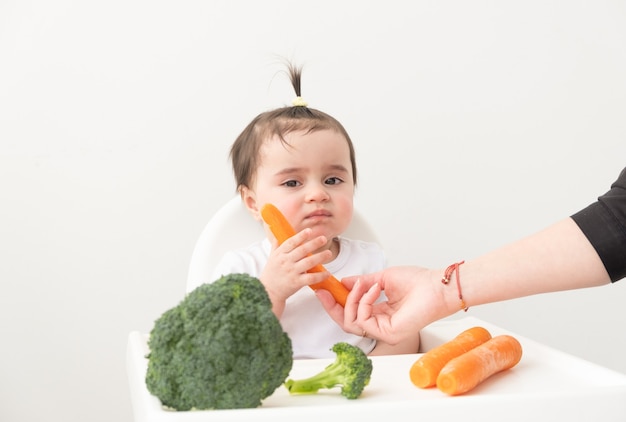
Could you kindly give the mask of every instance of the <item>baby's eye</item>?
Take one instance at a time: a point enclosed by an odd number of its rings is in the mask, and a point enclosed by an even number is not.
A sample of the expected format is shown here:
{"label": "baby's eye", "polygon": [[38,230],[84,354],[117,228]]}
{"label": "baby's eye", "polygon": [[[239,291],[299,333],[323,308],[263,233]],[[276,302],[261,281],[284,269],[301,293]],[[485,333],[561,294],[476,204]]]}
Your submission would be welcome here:
{"label": "baby's eye", "polygon": [[338,177],[331,177],[325,180],[325,184],[331,185],[335,185],[339,184],[343,182],[343,180]]}
{"label": "baby's eye", "polygon": [[285,182],[281,185],[288,187],[296,187],[300,185],[300,184],[298,181],[294,180],[289,180]]}

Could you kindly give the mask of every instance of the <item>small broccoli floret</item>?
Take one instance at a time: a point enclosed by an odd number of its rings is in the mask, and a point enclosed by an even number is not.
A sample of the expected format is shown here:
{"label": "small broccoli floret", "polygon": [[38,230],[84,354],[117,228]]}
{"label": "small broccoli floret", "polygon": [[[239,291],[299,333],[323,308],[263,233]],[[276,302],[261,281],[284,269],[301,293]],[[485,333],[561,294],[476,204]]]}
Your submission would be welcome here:
{"label": "small broccoli floret", "polygon": [[330,389],[341,385],[341,394],[349,399],[355,399],[359,397],[366,385],[368,385],[373,367],[372,362],[362,350],[356,346],[343,342],[338,342],[331,348],[336,354],[336,360],[319,373],[309,378],[297,380],[289,379],[284,384],[291,394],[310,394],[317,393],[320,389],[325,388]]}
{"label": "small broccoli floret", "polygon": [[155,323],[149,338],[148,370],[146,376],[146,384],[149,391],[161,400],[163,405],[176,410],[253,408],[260,405],[262,400],[272,394],[287,378],[293,363],[291,342],[272,310],[272,306],[266,291],[259,280],[244,274],[229,274],[212,283],[202,285],[191,292],[175,307],[165,312]]}

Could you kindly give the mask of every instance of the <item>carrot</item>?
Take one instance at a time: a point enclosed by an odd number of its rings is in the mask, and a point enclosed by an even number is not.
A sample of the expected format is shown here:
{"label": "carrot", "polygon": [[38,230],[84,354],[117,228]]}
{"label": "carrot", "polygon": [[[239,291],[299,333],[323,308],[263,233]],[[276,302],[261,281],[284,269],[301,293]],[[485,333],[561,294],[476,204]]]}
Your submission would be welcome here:
{"label": "carrot", "polygon": [[476,326],[463,331],[451,340],[441,345],[430,350],[421,356],[412,366],[409,373],[412,383],[416,386],[422,388],[432,387],[436,385],[437,378],[442,368],[452,359],[491,339],[491,335],[488,330],[480,326]]}
{"label": "carrot", "polygon": [[[294,229],[279,210],[273,205],[268,203],[263,206],[261,210],[261,215],[266,224],[267,224],[280,245],[289,238],[296,234]],[[321,282],[309,285],[314,290],[323,289],[328,290],[340,305],[345,306],[349,290],[338,280],[334,276],[330,275],[327,279]],[[307,271],[309,272],[323,272],[327,270],[321,265],[317,265]]]}
{"label": "carrot", "polygon": [[521,360],[522,348],[518,340],[508,335],[499,335],[456,358],[449,361],[441,371],[437,379],[437,387],[442,391],[450,395],[457,395],[462,394],[472,389],[491,376],[514,366]]}

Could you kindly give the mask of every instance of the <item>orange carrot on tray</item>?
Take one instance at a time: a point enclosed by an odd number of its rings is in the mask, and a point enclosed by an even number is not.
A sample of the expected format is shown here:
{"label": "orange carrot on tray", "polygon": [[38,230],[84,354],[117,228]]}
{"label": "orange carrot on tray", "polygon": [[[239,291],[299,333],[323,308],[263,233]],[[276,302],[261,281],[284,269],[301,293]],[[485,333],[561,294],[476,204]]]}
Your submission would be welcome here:
{"label": "orange carrot on tray", "polygon": [[492,338],[490,332],[483,327],[477,326],[468,329],[464,331],[451,340],[439,346],[432,349],[424,354],[414,363],[410,369],[409,375],[412,383],[418,387],[423,388],[434,387],[437,383],[437,377],[444,366],[451,360],[487,341]]}
{"label": "orange carrot on tray", "polygon": [[[261,215],[266,224],[267,224],[280,245],[286,240],[296,234],[294,229],[279,210],[273,204],[265,204],[261,210]],[[346,301],[349,291],[341,282],[332,276],[321,282],[309,285],[313,290],[324,289],[329,291],[340,305],[345,306]],[[307,271],[309,272],[322,272],[327,270],[321,265],[317,265]]]}
{"label": "orange carrot on tray", "polygon": [[518,340],[508,335],[500,335],[493,338],[448,362],[440,372],[437,379],[437,387],[442,391],[450,395],[457,395],[462,394],[472,389],[485,380],[495,374],[515,366],[521,360],[522,348]]}

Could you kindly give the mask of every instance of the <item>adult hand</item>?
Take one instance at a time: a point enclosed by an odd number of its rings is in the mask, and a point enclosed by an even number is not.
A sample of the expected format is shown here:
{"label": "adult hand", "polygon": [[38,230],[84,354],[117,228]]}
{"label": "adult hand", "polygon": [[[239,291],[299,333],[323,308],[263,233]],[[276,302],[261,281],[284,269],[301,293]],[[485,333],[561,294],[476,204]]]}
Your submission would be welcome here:
{"label": "adult hand", "polygon": [[[391,267],[377,273],[345,278],[342,281],[350,290],[345,307],[338,305],[327,291],[318,290],[318,297],[328,313],[345,331],[383,341],[392,345],[409,338],[414,338],[422,328],[439,318],[445,316],[446,307],[438,276],[431,270],[413,266]],[[386,300],[379,301],[381,292],[385,294]]]}

